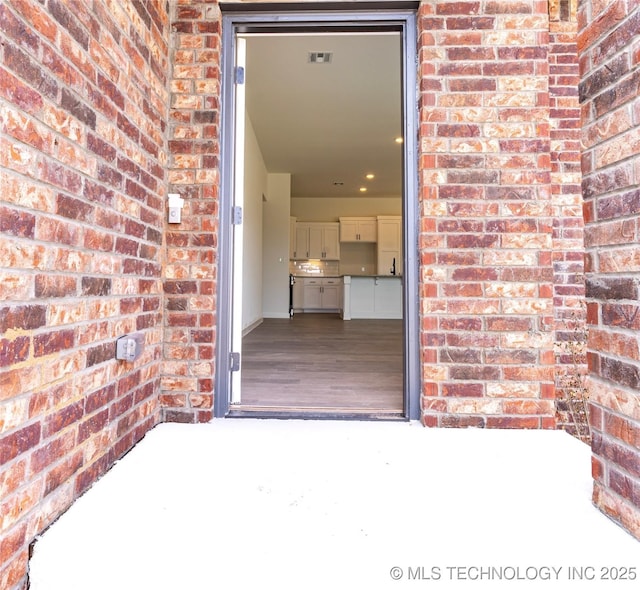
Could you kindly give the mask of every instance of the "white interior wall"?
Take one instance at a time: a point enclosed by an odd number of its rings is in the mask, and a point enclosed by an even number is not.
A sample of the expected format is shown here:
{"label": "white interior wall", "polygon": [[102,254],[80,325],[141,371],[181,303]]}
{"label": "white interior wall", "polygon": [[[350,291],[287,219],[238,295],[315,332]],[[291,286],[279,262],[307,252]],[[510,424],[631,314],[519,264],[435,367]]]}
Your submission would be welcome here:
{"label": "white interior wall", "polygon": [[[259,145],[250,119],[247,114],[245,133],[245,188],[243,218],[244,233],[243,278],[243,304],[242,324],[243,330],[258,323],[262,320],[262,285],[263,269],[262,265],[263,231],[263,195],[267,195],[267,172]],[[286,219],[288,224],[288,213]]]}
{"label": "white interior wall", "polygon": [[338,217],[350,217],[385,215],[402,215],[402,200],[400,196],[385,198],[368,198],[364,197],[342,198],[331,197],[319,198],[291,198],[291,215],[296,217],[298,221],[338,221]]}
{"label": "white interior wall", "polygon": [[263,204],[263,257],[262,261],[263,275],[263,317],[270,318],[288,318],[289,290],[288,284],[289,264],[289,225],[291,181],[291,174],[268,174],[266,200]]}

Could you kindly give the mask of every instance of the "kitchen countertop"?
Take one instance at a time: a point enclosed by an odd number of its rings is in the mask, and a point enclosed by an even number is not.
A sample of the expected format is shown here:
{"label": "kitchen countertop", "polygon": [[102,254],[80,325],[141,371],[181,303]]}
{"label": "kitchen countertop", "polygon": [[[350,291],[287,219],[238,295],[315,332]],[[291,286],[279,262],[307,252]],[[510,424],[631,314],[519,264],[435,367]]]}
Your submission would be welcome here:
{"label": "kitchen countertop", "polygon": [[402,275],[393,275],[371,274],[346,274],[336,275],[328,274],[330,275],[310,274],[292,274],[296,278],[343,278],[347,276],[354,278],[402,278]]}
{"label": "kitchen countertop", "polygon": [[357,275],[353,274],[351,275],[341,275],[344,276],[349,276],[353,278],[402,278],[402,275],[387,275],[383,274],[363,275]]}

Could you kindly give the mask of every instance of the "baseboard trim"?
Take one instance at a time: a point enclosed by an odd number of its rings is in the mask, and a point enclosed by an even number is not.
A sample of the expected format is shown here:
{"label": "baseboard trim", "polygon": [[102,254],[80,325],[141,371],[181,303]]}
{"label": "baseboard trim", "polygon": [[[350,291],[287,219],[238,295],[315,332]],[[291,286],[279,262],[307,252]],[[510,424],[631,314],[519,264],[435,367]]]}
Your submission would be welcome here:
{"label": "baseboard trim", "polygon": [[249,325],[243,329],[242,334],[243,337],[250,333],[251,332],[255,329],[261,324],[263,323],[263,318],[259,318]]}

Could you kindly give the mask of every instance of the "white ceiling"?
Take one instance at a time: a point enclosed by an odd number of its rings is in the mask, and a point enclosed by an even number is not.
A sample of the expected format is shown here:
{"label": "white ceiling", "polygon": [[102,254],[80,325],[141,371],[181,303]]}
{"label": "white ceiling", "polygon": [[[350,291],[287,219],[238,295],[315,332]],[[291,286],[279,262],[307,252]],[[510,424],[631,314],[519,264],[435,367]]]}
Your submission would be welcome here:
{"label": "white ceiling", "polygon": [[[246,75],[247,107],[268,171],[274,173],[292,173],[292,197],[399,197],[401,193],[402,169],[402,146],[393,141],[402,134],[401,105],[401,41],[398,33],[336,33],[309,35],[247,35],[247,54]],[[315,51],[332,52],[331,63],[309,63],[308,54]],[[364,179],[367,173],[376,174],[373,180]],[[368,188],[365,194],[358,190],[363,186]]]}

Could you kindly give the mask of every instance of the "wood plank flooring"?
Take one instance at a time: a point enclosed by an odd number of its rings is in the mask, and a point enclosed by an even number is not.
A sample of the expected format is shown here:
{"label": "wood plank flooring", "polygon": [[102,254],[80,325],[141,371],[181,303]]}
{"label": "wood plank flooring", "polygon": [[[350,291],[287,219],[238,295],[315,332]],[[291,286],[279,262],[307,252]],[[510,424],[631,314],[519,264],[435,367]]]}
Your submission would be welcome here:
{"label": "wood plank flooring", "polygon": [[403,367],[402,320],[358,320],[344,321],[334,314],[297,314],[291,319],[267,319],[243,339],[242,365],[242,403],[233,409],[245,412],[257,411],[308,412],[342,414],[401,414],[403,410]]}

